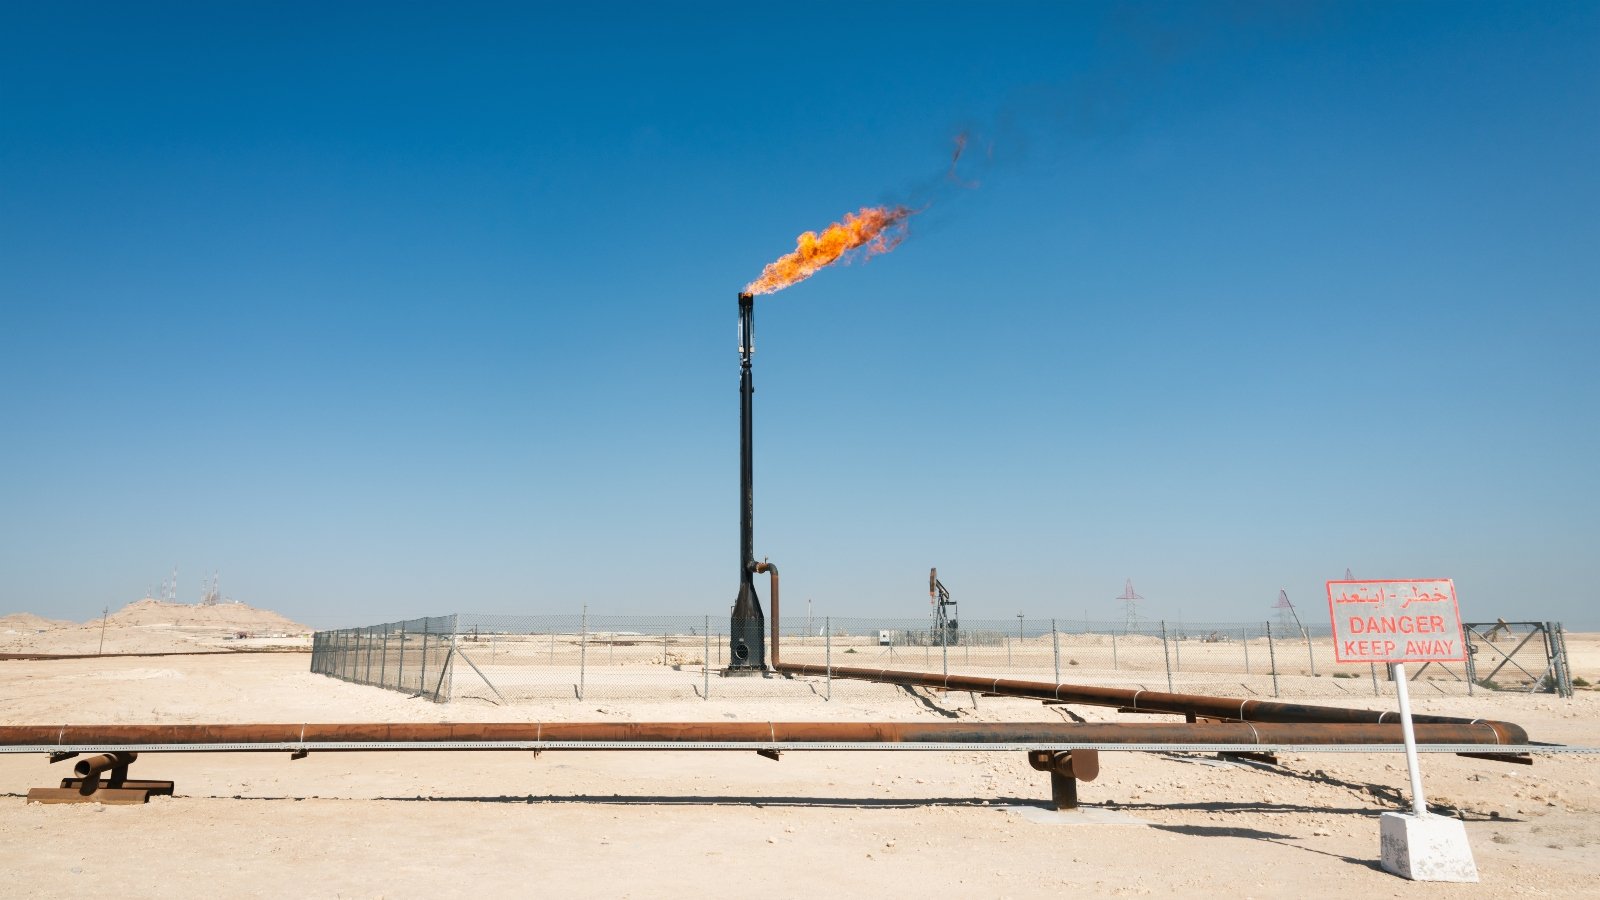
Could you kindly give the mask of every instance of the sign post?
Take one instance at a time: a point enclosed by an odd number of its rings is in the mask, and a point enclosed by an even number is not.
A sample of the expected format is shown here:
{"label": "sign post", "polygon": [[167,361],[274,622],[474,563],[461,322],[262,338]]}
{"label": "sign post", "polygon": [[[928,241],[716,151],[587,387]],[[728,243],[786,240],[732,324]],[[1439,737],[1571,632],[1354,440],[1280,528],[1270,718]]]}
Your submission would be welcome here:
{"label": "sign post", "polygon": [[1457,819],[1430,815],[1426,809],[1411,713],[1405,662],[1464,662],[1466,655],[1454,585],[1451,579],[1328,581],[1327,590],[1337,662],[1346,663],[1392,663],[1410,781],[1412,813],[1383,813],[1380,825],[1381,864],[1386,871],[1420,881],[1477,882],[1478,876],[1463,824]]}

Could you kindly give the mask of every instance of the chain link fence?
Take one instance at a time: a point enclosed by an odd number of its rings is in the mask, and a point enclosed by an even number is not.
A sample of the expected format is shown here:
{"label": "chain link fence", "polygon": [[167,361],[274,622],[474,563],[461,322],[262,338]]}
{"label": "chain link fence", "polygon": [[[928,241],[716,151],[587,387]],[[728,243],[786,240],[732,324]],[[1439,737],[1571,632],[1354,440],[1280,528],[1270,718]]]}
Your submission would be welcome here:
{"label": "chain link fence", "polygon": [[[1240,696],[1311,697],[1394,694],[1389,672],[1379,665],[1334,663],[1328,626],[1304,628],[1273,623],[1117,622],[1032,618],[967,620],[940,630],[927,619],[807,616],[783,621],[778,657],[784,662],[1021,678],[1117,687]],[[686,699],[832,696],[836,690],[863,692],[863,683],[828,678],[723,677],[728,663],[728,616],[615,616],[584,614],[532,616],[459,614],[315,633],[311,671],[443,702],[466,699],[501,704],[534,701],[605,699]],[[1571,692],[1559,623],[1503,623],[1492,635],[1483,625],[1465,625],[1470,656],[1466,664],[1423,666],[1412,674],[1413,683],[1448,695],[1503,690]],[[1492,676],[1483,675],[1485,661],[1495,663]]]}
{"label": "chain link fence", "polygon": [[313,636],[311,671],[359,684],[372,685],[441,701],[451,700],[453,648],[456,629],[455,615],[415,619],[359,628],[315,632]]}

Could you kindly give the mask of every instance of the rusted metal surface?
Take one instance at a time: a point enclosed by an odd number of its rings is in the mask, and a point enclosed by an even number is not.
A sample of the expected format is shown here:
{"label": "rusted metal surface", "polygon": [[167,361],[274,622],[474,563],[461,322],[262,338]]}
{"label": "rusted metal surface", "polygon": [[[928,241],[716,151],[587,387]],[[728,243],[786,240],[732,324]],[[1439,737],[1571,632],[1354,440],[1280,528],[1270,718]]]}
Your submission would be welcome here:
{"label": "rusted metal surface", "polygon": [[[833,666],[830,677],[859,679],[883,683],[917,686],[1117,708],[1132,712],[1173,714],[1253,723],[1350,724],[1377,724],[1398,726],[1399,714],[1395,712],[1278,702],[1011,679]],[[1465,726],[1489,728],[1498,738],[1488,743],[1523,744],[1527,741],[1526,731],[1514,723],[1433,715],[1413,715],[1416,725]],[[783,673],[826,676],[831,672],[828,666],[805,664],[777,664],[776,670]]]}
{"label": "rusted metal surface", "polygon": [[[135,725],[0,725],[0,746],[113,746],[140,744],[305,744],[348,742],[416,743],[437,742],[540,742],[681,743],[712,742],[759,745],[785,743],[968,743],[972,744],[1083,743],[1264,745],[1281,743],[1337,745],[1398,744],[1402,739],[1399,723],[1179,723],[1138,721],[1106,723],[876,722],[612,722],[496,723],[191,724]],[[1489,723],[1417,723],[1418,743],[1488,745],[1504,744],[1501,733]]]}
{"label": "rusted metal surface", "polygon": [[1099,772],[1099,751],[1081,749],[1069,751],[1029,751],[1028,761],[1035,770],[1060,773],[1086,782],[1095,780]]}
{"label": "rusted metal surface", "polygon": [[128,766],[137,759],[137,753],[129,752],[117,752],[98,755],[82,759],[75,764],[74,770],[79,777],[87,781],[92,779],[97,780],[101,772],[113,770],[111,780],[115,786],[125,780]]}
{"label": "rusted metal surface", "polygon": [[127,804],[144,804],[152,796],[173,795],[173,783],[169,781],[158,782],[130,781],[122,788],[101,788],[86,794],[73,786],[77,779],[65,779],[61,788],[31,788],[26,797],[27,802],[54,804],[66,803]]}
{"label": "rusted metal surface", "polygon": [[1028,752],[1028,760],[1033,769],[1050,773],[1053,804],[1058,811],[1074,809],[1078,807],[1077,781],[1093,781],[1099,772],[1099,751],[1079,749],[1070,751],[1055,752],[1046,750]]}
{"label": "rusted metal surface", "polygon": [[754,564],[753,572],[758,574],[764,572],[769,573],[771,593],[770,658],[774,667],[778,666],[779,658],[779,613],[780,609],[779,596],[779,574],[777,565],[764,561]]}
{"label": "rusted metal surface", "polygon": [[[63,778],[58,788],[33,788],[27,795],[28,802],[51,803],[90,803],[133,804],[146,803],[151,795],[172,795],[174,787],[172,781],[153,781],[131,780],[127,778],[128,768],[139,757],[136,752],[118,751],[84,758],[75,764],[74,769],[78,777]],[[59,761],[62,755],[52,754],[51,763]],[[108,772],[109,776],[102,784],[101,775]]]}

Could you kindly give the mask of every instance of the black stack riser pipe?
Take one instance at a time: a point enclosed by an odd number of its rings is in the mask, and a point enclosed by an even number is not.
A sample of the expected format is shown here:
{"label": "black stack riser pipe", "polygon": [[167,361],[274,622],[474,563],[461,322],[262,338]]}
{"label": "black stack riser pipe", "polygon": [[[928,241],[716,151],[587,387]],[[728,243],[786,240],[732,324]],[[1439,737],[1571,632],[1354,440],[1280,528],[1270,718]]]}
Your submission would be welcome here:
{"label": "black stack riser pipe", "polygon": [[753,351],[753,295],[740,293],[739,306],[741,368],[740,389],[740,525],[739,586],[730,621],[730,670],[765,670],[764,618],[753,580],[755,563],[753,544],[753,388],[751,369],[751,355]]}

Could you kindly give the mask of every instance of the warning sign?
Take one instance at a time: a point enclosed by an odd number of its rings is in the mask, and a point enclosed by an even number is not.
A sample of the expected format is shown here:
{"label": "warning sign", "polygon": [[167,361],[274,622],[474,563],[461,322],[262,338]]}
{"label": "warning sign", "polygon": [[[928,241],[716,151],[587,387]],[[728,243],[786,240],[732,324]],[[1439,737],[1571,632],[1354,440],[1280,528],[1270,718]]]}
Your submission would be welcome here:
{"label": "warning sign", "polygon": [[1327,588],[1337,661],[1382,663],[1462,661],[1466,656],[1453,582],[1449,579],[1422,580],[1328,581]]}

